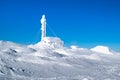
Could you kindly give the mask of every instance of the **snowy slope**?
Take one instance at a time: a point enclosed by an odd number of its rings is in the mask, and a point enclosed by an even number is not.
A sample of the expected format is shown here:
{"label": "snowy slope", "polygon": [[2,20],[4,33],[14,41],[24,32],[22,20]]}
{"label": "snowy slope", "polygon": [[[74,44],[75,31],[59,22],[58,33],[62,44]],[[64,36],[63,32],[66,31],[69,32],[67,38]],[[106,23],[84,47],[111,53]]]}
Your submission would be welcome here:
{"label": "snowy slope", "polygon": [[93,51],[100,53],[108,54],[112,55],[112,53],[109,48],[110,47],[104,46],[95,46],[97,47],[90,49]]}
{"label": "snowy slope", "polygon": [[[110,51],[108,47],[106,48],[105,46],[99,47],[98,46],[89,50],[89,49],[80,48],[75,46],[71,46],[70,48],[64,46],[63,40],[62,42],[61,39],[54,37],[45,37],[42,41],[34,45],[22,45],[11,42],[8,42],[0,41],[0,80],[120,80],[120,54],[113,52]],[[112,53],[112,55],[105,53],[108,52]],[[102,49],[105,52],[101,52]]]}

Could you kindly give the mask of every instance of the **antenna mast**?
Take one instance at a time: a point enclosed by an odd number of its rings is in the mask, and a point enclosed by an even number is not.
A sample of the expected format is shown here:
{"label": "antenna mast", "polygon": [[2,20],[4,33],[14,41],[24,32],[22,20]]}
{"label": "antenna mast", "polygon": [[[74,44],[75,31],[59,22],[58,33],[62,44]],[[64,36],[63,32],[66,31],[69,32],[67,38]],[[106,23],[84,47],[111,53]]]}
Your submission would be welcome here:
{"label": "antenna mast", "polygon": [[45,36],[46,38],[46,20],[45,15],[42,15],[41,22],[42,26],[41,24],[41,32],[42,30],[41,38],[41,42]]}

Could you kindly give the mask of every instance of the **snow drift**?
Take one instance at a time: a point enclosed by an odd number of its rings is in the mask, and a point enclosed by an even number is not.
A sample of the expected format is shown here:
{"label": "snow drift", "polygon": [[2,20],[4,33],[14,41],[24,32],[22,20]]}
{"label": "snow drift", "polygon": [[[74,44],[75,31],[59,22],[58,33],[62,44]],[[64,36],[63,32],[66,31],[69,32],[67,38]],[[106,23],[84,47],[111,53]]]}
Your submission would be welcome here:
{"label": "snow drift", "polygon": [[64,44],[62,40],[60,38],[54,37],[46,37],[42,39],[42,41],[34,45],[33,44],[33,48],[39,48],[37,49],[42,48],[44,47],[45,48],[49,47],[48,48],[56,49],[63,48]]}
{"label": "snow drift", "polygon": [[41,26],[41,33],[42,31],[41,37],[41,41],[34,45],[22,45],[7,41],[8,42],[0,41],[0,80],[120,80],[120,54],[110,50],[109,47],[103,46],[96,46],[96,47],[89,50],[89,49],[82,48],[75,46],[66,47],[65,48],[64,43],[60,38],[54,37],[46,37],[46,24],[47,24],[46,20],[45,15],[43,15],[41,20],[40,20],[42,25]]}
{"label": "snow drift", "polygon": [[[0,80],[119,80],[120,78],[120,55],[115,53],[111,52],[108,47],[102,46],[98,46],[94,48],[90,49],[92,50],[77,47],[75,46],[68,47],[64,47],[64,43],[61,39],[54,37],[45,37],[42,41],[34,45],[22,45],[11,42],[8,42],[0,41]],[[107,53],[105,54],[99,54],[101,53]],[[112,53],[114,55],[108,55]]]}
{"label": "snow drift", "polygon": [[91,48],[91,50],[99,53],[109,54],[113,54],[112,53],[109,48],[110,47],[104,46],[96,46],[95,48]]}

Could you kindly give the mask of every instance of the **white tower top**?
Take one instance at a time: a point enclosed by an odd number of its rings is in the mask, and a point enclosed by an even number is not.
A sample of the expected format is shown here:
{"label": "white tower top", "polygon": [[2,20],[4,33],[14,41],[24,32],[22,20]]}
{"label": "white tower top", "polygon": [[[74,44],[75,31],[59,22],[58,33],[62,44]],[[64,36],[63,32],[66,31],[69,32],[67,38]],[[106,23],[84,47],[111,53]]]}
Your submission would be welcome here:
{"label": "white tower top", "polygon": [[42,33],[41,35],[41,39],[42,41],[45,36],[46,38],[46,20],[45,15],[42,15],[41,22],[42,26],[41,24],[41,29]]}

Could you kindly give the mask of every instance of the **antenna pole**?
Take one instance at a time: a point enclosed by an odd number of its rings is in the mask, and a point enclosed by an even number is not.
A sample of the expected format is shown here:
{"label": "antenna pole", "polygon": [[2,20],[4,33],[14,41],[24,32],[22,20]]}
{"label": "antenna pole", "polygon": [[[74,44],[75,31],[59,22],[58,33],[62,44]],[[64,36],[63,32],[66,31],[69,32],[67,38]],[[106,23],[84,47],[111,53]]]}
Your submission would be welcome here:
{"label": "antenna pole", "polygon": [[41,35],[41,39],[42,41],[45,36],[46,38],[46,20],[45,15],[42,15],[41,22],[42,26],[41,24],[41,29],[42,33]]}

